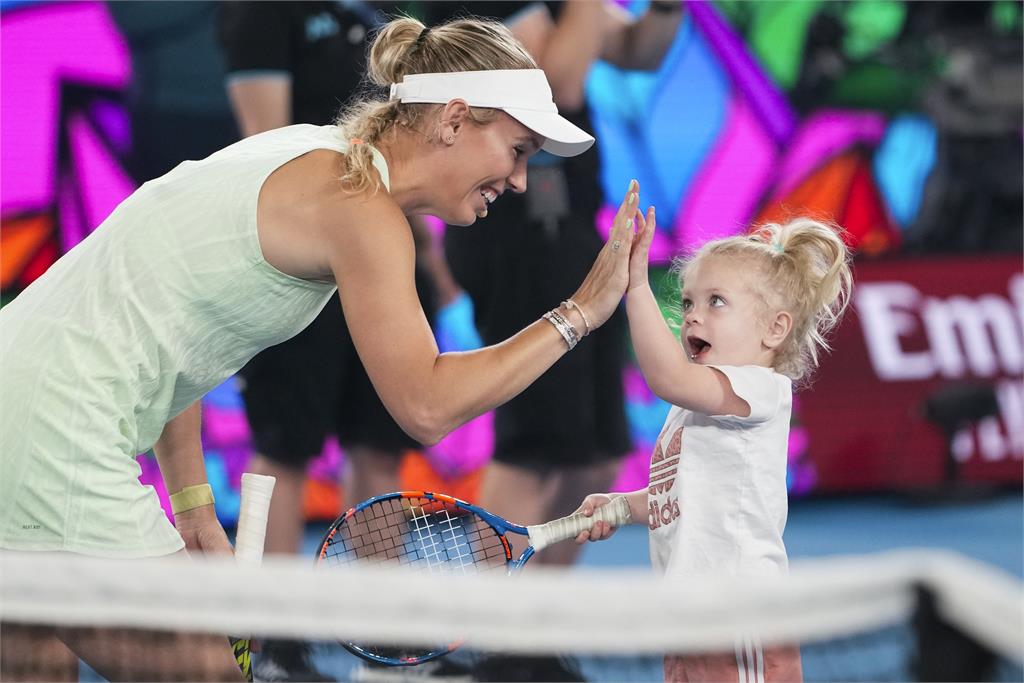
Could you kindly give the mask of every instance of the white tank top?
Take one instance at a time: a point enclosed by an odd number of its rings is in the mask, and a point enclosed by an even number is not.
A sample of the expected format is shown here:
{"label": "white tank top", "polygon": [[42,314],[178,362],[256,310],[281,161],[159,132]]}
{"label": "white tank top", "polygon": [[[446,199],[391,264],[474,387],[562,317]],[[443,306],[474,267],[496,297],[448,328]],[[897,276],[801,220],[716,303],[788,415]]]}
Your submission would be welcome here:
{"label": "white tank top", "polygon": [[[316,148],[346,153],[349,146],[335,126],[294,125],[247,138],[200,161],[188,161],[135,191],[92,233],[0,312],[0,547],[110,551],[102,548],[109,540],[76,533],[82,495],[97,497],[139,475],[134,456],[151,448],[169,420],[240,369],[256,352],[292,337],[310,324],[335,293],[335,284],[298,279],[278,271],[263,258],[256,227],[257,199],[264,181],[281,165]],[[387,187],[388,171],[382,156],[374,149],[374,163]]]}

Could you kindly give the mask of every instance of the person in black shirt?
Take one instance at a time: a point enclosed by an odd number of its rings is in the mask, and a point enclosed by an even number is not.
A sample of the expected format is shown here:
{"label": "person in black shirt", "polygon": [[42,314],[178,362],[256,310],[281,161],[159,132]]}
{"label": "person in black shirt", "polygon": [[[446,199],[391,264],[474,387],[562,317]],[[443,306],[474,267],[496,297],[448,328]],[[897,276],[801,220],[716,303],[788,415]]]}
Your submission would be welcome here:
{"label": "person in black shirt", "polygon": [[[522,524],[537,524],[572,512],[580,497],[593,490],[606,490],[612,485],[623,456],[632,447],[624,407],[622,372],[627,357],[625,320],[620,310],[600,329],[519,396],[495,410],[495,451],[483,477],[478,502],[491,511]],[[542,153],[530,159],[530,183],[525,194],[501,197],[500,209],[474,230],[446,229],[445,252],[454,277],[473,300],[477,327],[486,345],[508,337],[586,272],[603,243],[595,227],[595,217],[602,204],[597,146],[578,156],[565,159]],[[434,2],[425,7],[428,23],[465,13],[502,19],[547,74],[560,113],[582,129],[592,130],[584,96],[584,79],[595,60],[603,59],[623,68],[656,69],[675,37],[683,12],[679,2],[655,2],[643,16],[635,19],[614,3],[586,0],[562,2]],[[573,563],[580,549],[575,543],[553,547],[535,561],[552,564]]]}
{"label": "person in black shirt", "polygon": [[[265,549],[269,553],[297,553],[304,534],[303,490],[307,463],[321,452],[326,435],[333,433],[344,448],[346,460],[344,508],[373,496],[399,489],[398,472],[402,451],[421,447],[390,416],[373,387],[352,343],[340,306],[326,306],[314,322],[294,338],[261,352],[241,370],[243,398],[256,452],[247,470],[277,478],[269,517]],[[349,97],[359,92],[370,31],[385,18],[386,3],[293,2],[225,2],[221,8],[221,38],[227,62],[227,88],[243,137],[295,123],[330,124]],[[442,253],[421,219],[410,217],[417,245],[417,289],[428,318],[434,315],[434,293],[445,302],[455,297],[458,291],[444,265]],[[277,678],[273,671],[317,681],[320,675],[307,663],[307,653],[295,643],[273,641],[263,647],[263,656],[256,660],[258,676]]]}

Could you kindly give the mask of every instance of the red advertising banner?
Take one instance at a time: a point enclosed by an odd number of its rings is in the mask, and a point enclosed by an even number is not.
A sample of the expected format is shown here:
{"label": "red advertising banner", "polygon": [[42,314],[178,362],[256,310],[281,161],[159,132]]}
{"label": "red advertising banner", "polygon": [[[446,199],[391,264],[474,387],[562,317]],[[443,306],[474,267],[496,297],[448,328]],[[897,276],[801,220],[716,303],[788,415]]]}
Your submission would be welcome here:
{"label": "red advertising banner", "polygon": [[810,488],[817,492],[916,489],[960,482],[1021,483],[1024,458],[1024,280],[1021,256],[988,256],[891,260],[856,264],[854,295],[847,315],[833,339],[833,352],[824,359],[811,387],[799,393],[797,415],[809,438],[805,457],[815,479]]}

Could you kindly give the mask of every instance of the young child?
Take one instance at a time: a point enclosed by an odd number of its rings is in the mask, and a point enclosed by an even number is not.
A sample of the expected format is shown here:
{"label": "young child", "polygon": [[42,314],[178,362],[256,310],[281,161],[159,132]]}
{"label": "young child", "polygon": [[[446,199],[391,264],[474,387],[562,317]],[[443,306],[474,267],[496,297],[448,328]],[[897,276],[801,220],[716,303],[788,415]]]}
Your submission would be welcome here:
{"label": "young child", "polygon": [[[752,234],[711,241],[680,265],[682,323],[678,340],[664,321],[647,279],[648,250],[654,233],[654,211],[637,215],[638,233],[631,256],[627,309],[632,340],[641,370],[653,392],[672,405],[651,460],[649,487],[626,494],[634,520],[649,523],[651,564],[658,573],[676,578],[704,574],[760,575],[786,573],[788,564],[782,536],[787,516],[786,466],[793,382],[805,379],[818,363],[819,352],[828,349],[826,335],[839,322],[853,288],[848,251],[834,229],[811,219],[798,219],[783,225],[765,225]],[[735,653],[665,657],[665,681],[799,681],[802,677],[798,647],[761,648],[758,643],[738,642]],[[605,539],[615,530],[603,523],[577,537],[577,541]],[[586,496],[581,507],[588,514],[611,499],[606,493]]]}

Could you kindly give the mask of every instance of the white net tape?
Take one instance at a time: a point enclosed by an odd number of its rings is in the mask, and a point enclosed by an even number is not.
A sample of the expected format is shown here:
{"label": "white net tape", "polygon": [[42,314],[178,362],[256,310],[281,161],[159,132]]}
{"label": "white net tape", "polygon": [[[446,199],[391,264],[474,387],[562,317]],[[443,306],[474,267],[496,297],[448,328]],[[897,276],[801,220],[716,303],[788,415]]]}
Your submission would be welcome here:
{"label": "white net tape", "polygon": [[536,567],[515,578],[494,575],[434,576],[393,567],[315,569],[304,559],[268,558],[262,567],[239,566],[227,558],[114,561],[63,554],[0,553],[0,620],[21,623],[178,629],[216,633],[248,633],[313,640],[345,639],[430,645],[441,639],[464,639],[469,646],[524,652],[576,651],[581,653],[626,654],[697,651],[731,647],[739,635],[757,635],[764,643],[807,642],[847,636],[908,619],[920,587],[932,591],[942,617],[1005,658],[1024,661],[1024,594],[1021,583],[1001,572],[953,554],[936,551],[901,551],[868,556],[795,562],[789,577],[735,579],[714,577],[688,582],[660,580],[640,571],[563,571]]}

